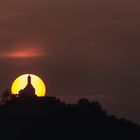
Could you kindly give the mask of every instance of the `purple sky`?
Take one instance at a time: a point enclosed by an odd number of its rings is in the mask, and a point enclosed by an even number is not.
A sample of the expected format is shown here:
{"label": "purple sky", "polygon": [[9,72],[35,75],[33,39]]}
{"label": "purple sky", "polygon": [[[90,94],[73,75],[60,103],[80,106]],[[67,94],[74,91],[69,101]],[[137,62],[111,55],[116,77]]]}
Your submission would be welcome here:
{"label": "purple sky", "polygon": [[120,117],[125,117],[140,124],[140,54],[140,7],[139,9],[140,2],[137,0],[115,0],[117,1],[105,0],[79,0],[5,0],[1,0],[0,5],[0,66],[1,72],[0,77],[0,91],[2,92],[7,86],[10,88],[12,81],[18,76],[25,73],[32,73],[38,75],[47,83],[48,95],[51,96],[57,96],[67,101],[75,101],[81,97],[87,97],[91,99],[100,101],[103,106],[110,112]]}

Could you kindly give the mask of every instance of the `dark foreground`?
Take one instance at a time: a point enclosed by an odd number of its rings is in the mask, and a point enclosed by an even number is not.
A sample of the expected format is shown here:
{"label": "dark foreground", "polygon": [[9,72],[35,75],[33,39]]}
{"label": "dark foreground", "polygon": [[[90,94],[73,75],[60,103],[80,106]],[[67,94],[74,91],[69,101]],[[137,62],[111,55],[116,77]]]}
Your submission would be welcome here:
{"label": "dark foreground", "polygon": [[40,98],[33,100],[14,99],[8,102],[4,105],[0,107],[0,137],[3,139],[37,139],[42,140],[40,139],[46,140],[87,140],[129,140],[127,139],[136,140],[140,140],[140,127],[133,123],[124,119],[116,119],[116,116],[108,115],[106,111],[104,111],[99,103],[95,102],[90,102],[86,99],[82,99],[76,104],[66,104],[58,99],[51,97],[45,98]]}

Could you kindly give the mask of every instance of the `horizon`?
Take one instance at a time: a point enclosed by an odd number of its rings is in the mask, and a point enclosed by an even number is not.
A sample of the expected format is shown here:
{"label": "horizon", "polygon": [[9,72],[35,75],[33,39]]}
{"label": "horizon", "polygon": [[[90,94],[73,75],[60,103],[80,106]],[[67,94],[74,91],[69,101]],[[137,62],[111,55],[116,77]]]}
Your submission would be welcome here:
{"label": "horizon", "polygon": [[[102,104],[102,99],[100,97],[96,96],[87,96],[83,94],[82,96],[82,94],[78,96],[76,95],[70,96],[72,95],[61,96],[57,95],[59,96],[53,96],[49,95],[51,96],[48,95],[48,91],[46,91],[45,96],[35,96],[38,98],[42,97],[46,98],[49,97],[47,98],[51,97],[55,97],[59,99],[67,104],[72,104],[79,103],[77,102],[81,99],[88,99],[91,103],[91,101],[95,101],[96,103],[96,101],[100,103],[101,104],[104,110],[105,109],[109,115],[115,115],[116,117],[116,118],[120,119],[124,118],[130,121],[134,121],[133,122],[138,124],[139,125],[140,125],[139,122],[137,122],[134,120],[129,119],[127,116],[120,116],[114,113],[109,111],[104,104]],[[41,78],[34,74],[29,73],[27,74],[23,74],[17,77],[16,78],[11,85],[18,79],[21,77],[25,76],[25,78],[21,80],[26,81],[28,80],[28,76],[31,76],[32,79],[32,76],[36,76],[36,77],[40,78],[41,81]],[[18,98],[18,96],[16,96],[20,93],[17,94],[13,94],[12,89],[12,85],[11,88],[9,90],[11,95],[16,95],[14,96]],[[25,87],[20,89],[19,91],[20,92],[20,90],[24,90],[24,89],[28,84],[27,82]],[[45,85],[47,84],[42,81],[44,84]],[[1,103],[3,104],[2,101]],[[32,82],[31,83],[32,85]],[[2,97],[1,98],[2,100]]]}

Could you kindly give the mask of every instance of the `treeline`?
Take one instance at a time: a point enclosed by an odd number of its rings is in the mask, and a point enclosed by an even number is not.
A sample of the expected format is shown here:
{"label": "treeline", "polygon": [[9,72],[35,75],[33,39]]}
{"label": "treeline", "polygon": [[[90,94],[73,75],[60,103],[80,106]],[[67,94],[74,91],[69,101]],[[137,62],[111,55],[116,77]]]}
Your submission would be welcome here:
{"label": "treeline", "polygon": [[130,140],[128,139],[135,140],[140,140],[140,127],[136,124],[132,122],[125,119],[118,119],[114,116],[107,113],[98,102],[93,101],[91,102],[86,99],[81,99],[75,104],[67,104],[58,99],[54,97],[50,97],[31,99],[23,99],[15,97],[10,98],[12,99],[6,101],[5,105],[0,106],[0,121],[1,119],[0,128],[0,136],[6,139],[40,139],[38,140],[44,139],[55,140],[53,139],[78,140],[80,139],[83,140]]}

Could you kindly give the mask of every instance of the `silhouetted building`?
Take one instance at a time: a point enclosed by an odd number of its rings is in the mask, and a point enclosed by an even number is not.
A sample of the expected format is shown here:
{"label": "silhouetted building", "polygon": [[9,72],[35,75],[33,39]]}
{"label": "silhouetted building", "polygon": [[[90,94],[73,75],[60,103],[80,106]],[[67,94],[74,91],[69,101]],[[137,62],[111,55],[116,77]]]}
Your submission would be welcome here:
{"label": "silhouetted building", "polygon": [[19,91],[19,97],[26,98],[30,98],[37,97],[35,93],[35,89],[32,84],[31,82],[31,78],[30,74],[27,78],[27,85],[24,89]]}

